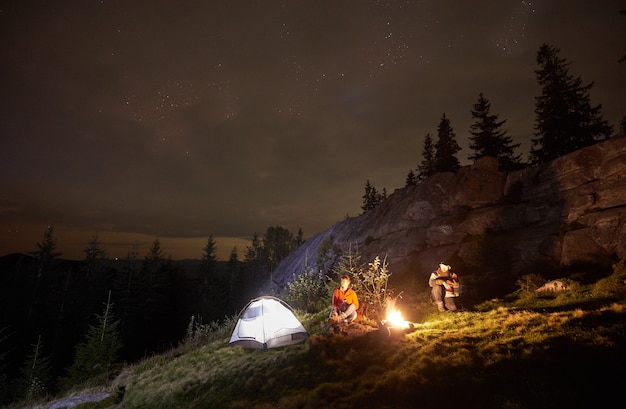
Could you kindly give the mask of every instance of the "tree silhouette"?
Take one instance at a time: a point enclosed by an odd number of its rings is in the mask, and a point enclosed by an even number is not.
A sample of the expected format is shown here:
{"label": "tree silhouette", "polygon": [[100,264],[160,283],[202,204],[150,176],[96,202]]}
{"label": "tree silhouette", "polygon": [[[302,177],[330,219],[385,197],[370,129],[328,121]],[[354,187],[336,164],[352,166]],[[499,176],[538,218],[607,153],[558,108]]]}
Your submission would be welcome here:
{"label": "tree silhouette", "polygon": [[413,171],[414,170],[409,170],[405,180],[405,187],[417,185],[417,177]]}
{"label": "tree silhouette", "polygon": [[106,276],[105,278],[107,259],[107,254],[100,244],[98,235],[94,234],[84,250],[85,255],[82,273],[80,278],[82,282],[87,284],[83,287],[87,290],[84,296],[88,301],[87,306],[88,311],[85,311],[86,317],[90,317],[93,312],[92,307],[98,304],[101,297],[106,291]]}
{"label": "tree silhouette", "polygon": [[468,155],[468,159],[474,160],[484,156],[489,156],[497,158],[500,170],[513,170],[519,165],[520,159],[520,155],[514,156],[514,149],[520,146],[520,144],[512,144],[512,139],[506,135],[506,131],[502,130],[502,126],[505,124],[506,120],[498,121],[498,115],[490,113],[491,105],[490,101],[480,92],[477,102],[473,106],[471,112],[474,122],[470,127],[470,148],[475,153]]}
{"label": "tree silhouette", "polygon": [[591,106],[590,91],[594,82],[584,86],[580,77],[575,78],[569,74],[568,68],[570,64],[567,60],[559,57],[559,49],[544,43],[540,48],[537,54],[537,62],[540,68],[535,71],[541,90],[541,95],[536,98],[535,112],[536,116],[535,131],[536,138],[532,139],[532,146],[530,154],[532,163],[540,163],[549,161],[568,153],[593,144],[602,139],[608,139],[611,135],[613,130],[607,121],[602,118],[601,111],[601,105]]}
{"label": "tree silhouette", "polygon": [[218,270],[217,266],[218,262],[216,254],[217,248],[216,243],[212,235],[208,239],[203,251],[200,266],[200,281],[197,286],[199,302],[199,309],[198,314],[205,319],[212,319],[220,315],[220,304],[223,295],[219,283]]}
{"label": "tree silhouette", "polygon": [[31,345],[33,350],[26,356],[26,360],[20,371],[22,376],[18,381],[18,395],[27,401],[31,401],[45,395],[52,379],[51,372],[51,365],[50,360],[43,352],[43,345],[40,334],[36,344]]}
{"label": "tree silhouette", "polygon": [[62,254],[55,251],[56,247],[56,240],[53,235],[54,228],[52,226],[48,226],[44,232],[42,241],[37,243],[38,250],[29,253],[35,257],[37,264],[37,271],[33,288],[31,302],[29,306],[29,317],[33,316],[34,310],[37,306],[39,302],[38,297],[39,288],[43,277],[51,273],[52,270],[58,262],[58,257]]}
{"label": "tree silhouette", "polygon": [[[280,261],[294,250],[295,246],[295,241],[291,232],[285,228],[280,226],[268,227],[263,239],[263,247],[267,265],[271,274]],[[270,274],[270,281],[272,278]]]}
{"label": "tree silhouette", "polygon": [[241,295],[239,282],[240,278],[240,272],[241,264],[239,260],[237,247],[233,247],[229,256],[228,263],[228,305],[230,310],[236,311],[240,303],[238,302]]}
{"label": "tree silhouette", "polygon": [[[626,54],[624,54],[617,62],[623,63],[622,62],[626,61]],[[626,9],[622,10],[620,10],[619,13],[620,14],[624,16],[626,16]]]}
{"label": "tree silhouette", "polygon": [[379,193],[376,188],[372,185],[368,179],[366,182],[364,195],[362,196],[363,202],[361,207],[364,213],[373,209],[387,198],[387,193],[385,188],[383,188],[383,192]]}
{"label": "tree silhouette", "polygon": [[304,242],[303,235],[303,231],[301,227],[298,230],[295,240],[295,246],[297,247],[301,246]]}
{"label": "tree silhouette", "polygon": [[261,239],[256,231],[252,237],[250,246],[246,246],[246,251],[244,255],[244,267],[245,277],[244,284],[246,289],[246,293],[250,294],[254,293],[265,277],[268,274],[266,265],[263,261],[263,255],[264,251]]}
{"label": "tree silhouette", "polygon": [[89,325],[88,331],[85,337],[85,341],[79,344],[76,349],[76,353],[74,361],[68,371],[70,378],[75,384],[102,374],[108,375],[113,364],[117,362],[122,345],[118,329],[120,321],[114,319],[113,308],[113,304],[111,301],[111,291],[109,291],[108,297],[101,315],[95,314],[97,321],[96,325]]}
{"label": "tree silhouette", "polygon": [[435,166],[435,150],[432,138],[430,134],[431,133],[427,133],[424,139],[424,144],[422,154],[423,159],[417,169],[418,173],[417,176],[417,180],[422,180],[426,179],[431,176],[434,172]]}
{"label": "tree silhouette", "polygon": [[433,168],[434,172],[456,172],[460,167],[459,161],[456,155],[461,149],[457,143],[455,134],[449,120],[444,113],[442,116],[438,129],[438,139],[435,145],[434,165]]}

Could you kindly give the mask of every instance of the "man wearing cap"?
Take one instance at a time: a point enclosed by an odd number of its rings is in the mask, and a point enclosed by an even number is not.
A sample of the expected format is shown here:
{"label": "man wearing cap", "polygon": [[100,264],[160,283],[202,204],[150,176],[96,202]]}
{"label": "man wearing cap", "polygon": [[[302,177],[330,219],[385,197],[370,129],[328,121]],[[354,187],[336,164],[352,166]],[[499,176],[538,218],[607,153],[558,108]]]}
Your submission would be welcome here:
{"label": "man wearing cap", "polygon": [[457,275],[455,273],[451,273],[451,266],[441,262],[438,269],[432,272],[429,279],[429,285],[431,288],[431,293],[439,311],[442,312],[449,310],[450,311],[456,311],[457,309],[454,298],[459,296],[459,284]]}

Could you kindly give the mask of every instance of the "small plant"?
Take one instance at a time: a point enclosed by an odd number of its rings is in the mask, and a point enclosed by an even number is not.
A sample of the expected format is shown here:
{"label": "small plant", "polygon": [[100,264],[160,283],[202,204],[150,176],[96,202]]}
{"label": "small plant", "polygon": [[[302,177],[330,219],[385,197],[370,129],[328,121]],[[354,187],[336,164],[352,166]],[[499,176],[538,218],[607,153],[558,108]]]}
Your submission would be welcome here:
{"label": "small plant", "polygon": [[388,269],[388,264],[385,258],[382,262],[377,255],[372,263],[368,263],[368,268],[364,269],[362,268],[358,270],[353,279],[353,284],[358,294],[360,300],[368,306],[368,310],[378,314],[382,314],[386,307],[387,299],[393,294],[387,287],[389,278],[391,274]]}
{"label": "small plant", "polygon": [[529,274],[521,276],[516,282],[516,284],[519,288],[519,290],[522,294],[527,295],[534,294],[536,290],[542,286],[546,281],[543,277],[538,274],[532,273],[534,274]]}
{"label": "small plant", "polygon": [[181,343],[182,348],[194,348],[217,340],[222,338],[227,337],[235,322],[237,317],[225,317],[223,322],[216,321],[212,321],[206,324],[202,323],[202,317],[198,316],[198,317],[192,315],[188,324],[185,337]]}
{"label": "small plant", "polygon": [[309,268],[296,277],[295,273],[293,279],[288,285],[288,290],[287,297],[290,303],[293,307],[302,309],[308,312],[314,312],[320,309],[321,302],[326,304],[329,297],[327,288],[325,284],[326,277],[322,273],[311,268]]}

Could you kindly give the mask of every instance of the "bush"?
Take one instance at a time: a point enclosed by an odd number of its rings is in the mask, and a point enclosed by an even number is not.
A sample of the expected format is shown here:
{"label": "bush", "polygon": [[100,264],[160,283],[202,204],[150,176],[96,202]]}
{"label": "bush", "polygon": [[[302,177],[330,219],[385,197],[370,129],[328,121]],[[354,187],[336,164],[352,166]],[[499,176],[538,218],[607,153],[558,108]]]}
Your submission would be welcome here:
{"label": "bush", "polygon": [[596,297],[607,297],[611,298],[616,297],[624,297],[626,294],[626,266],[624,260],[621,260],[612,266],[613,270],[612,274],[605,278],[603,278],[597,281],[592,290],[592,295]]}
{"label": "bush", "polygon": [[185,337],[181,343],[181,346],[188,348],[192,348],[209,343],[228,336],[233,327],[237,317],[225,317],[223,322],[214,321],[204,324],[200,316],[197,317],[192,315],[188,324]]}
{"label": "bush", "polygon": [[359,268],[353,278],[353,285],[358,294],[360,301],[368,306],[368,311],[382,315],[385,310],[388,298],[392,296],[393,291],[388,289],[388,281],[391,274],[388,269],[388,265],[386,258],[381,262],[380,258],[376,256],[372,263],[368,263],[367,269]]}
{"label": "bush", "polygon": [[326,277],[320,272],[311,268],[306,270],[297,276],[294,273],[294,278],[288,285],[287,299],[292,306],[309,312],[317,312],[330,302],[329,290],[326,284]]}
{"label": "bush", "polygon": [[517,281],[516,279],[516,284],[519,288],[522,295],[529,295],[534,294],[536,290],[546,283],[546,281],[541,275],[533,273],[521,276]]}

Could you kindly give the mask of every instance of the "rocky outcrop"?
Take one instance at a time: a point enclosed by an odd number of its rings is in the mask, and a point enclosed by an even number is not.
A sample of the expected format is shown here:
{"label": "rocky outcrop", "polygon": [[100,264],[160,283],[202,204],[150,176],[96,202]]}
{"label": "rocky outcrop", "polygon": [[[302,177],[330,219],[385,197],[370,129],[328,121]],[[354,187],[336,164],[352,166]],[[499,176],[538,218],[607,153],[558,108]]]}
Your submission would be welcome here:
{"label": "rocky outcrop", "polygon": [[626,135],[585,148],[544,164],[509,173],[499,172],[495,158],[484,157],[454,173],[440,173],[417,185],[398,189],[374,209],[362,215],[343,220],[311,238],[279,264],[273,275],[275,284],[283,285],[302,269],[305,264],[314,265],[318,246],[328,239],[344,251],[357,244],[363,262],[386,257],[392,274],[400,276],[429,273],[442,259],[459,267],[457,271],[480,265],[503,265],[509,273],[518,275],[565,267],[578,263],[607,265],[612,260],[626,258],[626,143]]}

